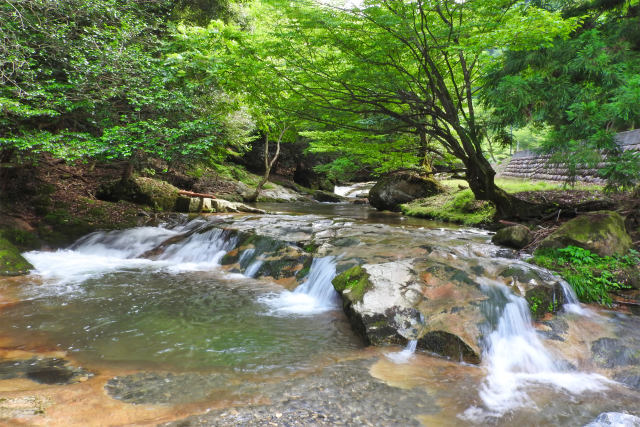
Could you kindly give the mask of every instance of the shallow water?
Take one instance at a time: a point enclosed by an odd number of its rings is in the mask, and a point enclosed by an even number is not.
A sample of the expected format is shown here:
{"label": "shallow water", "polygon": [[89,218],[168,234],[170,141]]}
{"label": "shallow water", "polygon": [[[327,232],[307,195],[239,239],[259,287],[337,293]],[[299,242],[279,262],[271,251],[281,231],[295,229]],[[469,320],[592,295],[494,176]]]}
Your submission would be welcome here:
{"label": "shallow water", "polygon": [[[343,245],[314,260],[304,282],[292,292],[267,279],[253,279],[261,254],[247,250],[238,257],[244,274],[229,272],[219,265],[220,258],[238,242],[217,228],[208,228],[204,219],[172,227],[149,227],[87,236],[65,251],[27,253],[28,259],[38,268],[38,274],[16,279],[2,279],[0,293],[11,302],[0,307],[0,359],[52,354],[94,373],[85,382],[67,385],[34,385],[25,379],[0,379],[0,399],[42,398],[46,411],[27,416],[30,423],[40,425],[105,425],[99,417],[87,420],[86,406],[122,413],[121,423],[154,424],[193,415],[193,421],[207,425],[367,424],[380,425],[583,425],[605,411],[638,411],[639,394],[604,377],[582,358],[588,350],[577,331],[572,342],[544,341],[533,328],[523,299],[510,293],[504,285],[485,283],[496,319],[486,332],[485,362],[479,366],[464,365],[415,351],[415,341],[406,347],[367,348],[352,331],[330,284],[339,263],[366,259],[379,261],[426,254],[465,269],[480,268],[488,276],[501,266],[522,263],[500,257],[487,232],[419,220],[406,220],[397,214],[380,215],[366,207],[324,203],[312,211],[326,215],[305,219],[317,230],[341,229]],[[586,326],[594,337],[617,324],[613,316],[575,307],[565,316],[570,328]],[[266,217],[224,218],[240,227],[259,222],[267,229],[302,234],[287,214]],[[183,234],[187,237],[153,255],[149,252],[167,239]],[[279,210],[292,210],[299,214],[312,213],[303,205],[276,205]],[[0,419],[15,419],[16,413],[0,406]],[[129,410],[131,405],[143,405],[149,412]]]}

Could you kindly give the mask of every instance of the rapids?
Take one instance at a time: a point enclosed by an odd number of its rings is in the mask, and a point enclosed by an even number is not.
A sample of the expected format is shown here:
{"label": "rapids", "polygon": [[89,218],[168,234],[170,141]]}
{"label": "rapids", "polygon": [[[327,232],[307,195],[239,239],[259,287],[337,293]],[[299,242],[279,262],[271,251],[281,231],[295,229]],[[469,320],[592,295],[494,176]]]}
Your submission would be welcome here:
{"label": "rapids", "polygon": [[[254,417],[273,422],[311,424],[318,422],[387,425],[515,425],[584,425],[604,411],[627,411],[640,416],[639,393],[620,384],[585,356],[587,339],[594,340],[617,326],[615,315],[581,307],[568,287],[564,286],[565,308],[555,323],[533,322],[526,301],[494,277],[498,267],[527,265],[490,244],[490,233],[424,221],[405,222],[398,216],[382,217],[364,207],[332,205],[324,216],[309,215],[304,205],[299,216],[291,213],[263,216],[212,216],[153,227],[94,233],[84,237],[65,250],[26,252],[25,257],[37,268],[33,274],[12,284],[0,284],[0,294],[10,288],[13,301],[0,309],[0,401],[33,391],[2,367],[2,357],[41,357],[52,352],[91,373],[85,383],[94,387],[91,404],[104,409],[114,400],[148,406],[149,411],[170,405],[174,415],[164,412],[155,419],[160,422],[195,414],[191,420],[208,425],[249,424]],[[482,325],[482,362],[478,367],[439,358],[417,350],[417,339],[408,340],[405,349],[366,347],[343,313],[341,300],[331,283],[337,272],[356,264],[397,260],[425,253],[471,271],[484,271],[475,278],[486,297],[480,307],[488,321]],[[316,249],[297,288],[264,273],[274,264],[273,251],[286,251],[278,242],[306,242],[313,235]],[[82,425],[83,418],[73,408],[56,406],[65,399],[51,396],[52,415],[33,415],[36,424]],[[270,237],[268,250],[257,244],[245,250],[248,230]],[[564,339],[548,338],[556,324],[566,325]],[[18,416],[0,404],[0,421]],[[86,386],[76,383],[62,387],[71,391]],[[236,256],[234,264],[224,264],[230,255]],[[127,422],[141,421],[133,415]],[[74,405],[84,405],[81,397]]]}

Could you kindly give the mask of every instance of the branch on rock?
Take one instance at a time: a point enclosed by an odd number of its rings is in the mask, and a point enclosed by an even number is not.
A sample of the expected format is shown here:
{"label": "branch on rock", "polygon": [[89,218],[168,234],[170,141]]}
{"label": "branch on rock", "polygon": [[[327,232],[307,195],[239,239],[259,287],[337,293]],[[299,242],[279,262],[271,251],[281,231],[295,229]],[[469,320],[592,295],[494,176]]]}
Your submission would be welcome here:
{"label": "branch on rock", "polygon": [[179,189],[178,194],[185,196],[192,197],[209,198],[216,199],[216,196],[211,194],[199,193],[184,190],[180,190]]}

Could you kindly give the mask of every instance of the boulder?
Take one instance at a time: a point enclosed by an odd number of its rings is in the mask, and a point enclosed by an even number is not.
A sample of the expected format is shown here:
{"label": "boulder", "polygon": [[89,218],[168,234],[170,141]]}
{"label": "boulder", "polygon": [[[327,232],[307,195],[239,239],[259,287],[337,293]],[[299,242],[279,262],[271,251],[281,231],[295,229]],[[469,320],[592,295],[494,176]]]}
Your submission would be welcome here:
{"label": "boulder", "polygon": [[334,203],[343,202],[347,199],[343,197],[334,193],[332,193],[327,191],[317,190],[312,195],[313,199],[319,202],[327,202]]}
{"label": "boulder", "polygon": [[100,186],[95,196],[101,200],[115,202],[123,200],[138,204],[147,205],[159,210],[170,211],[174,210],[178,196],[178,188],[164,181],[151,178],[140,177],[137,177],[126,180],[120,180],[113,182],[106,183]]}
{"label": "boulder", "polygon": [[266,212],[260,209],[249,206],[239,202],[234,202],[222,199],[190,197],[181,196],[177,198],[175,208],[179,212],[195,212],[197,213],[202,212],[209,213],[213,212],[226,213],[230,212],[232,213],[243,212],[263,214]]}
{"label": "boulder", "polygon": [[33,269],[33,266],[24,258],[16,247],[6,239],[0,237],[0,276],[14,276],[28,274],[29,270]]}
{"label": "boulder", "polygon": [[565,223],[541,242],[539,248],[563,248],[571,245],[583,248],[602,256],[610,256],[616,254],[625,254],[632,246],[632,240],[626,231],[623,217],[613,211],[596,211],[579,216]]}
{"label": "boulder", "polygon": [[532,316],[536,319],[542,319],[548,313],[558,313],[565,303],[564,291],[559,279],[548,272],[534,267],[515,263],[500,272],[499,276],[507,285],[511,287],[513,292],[525,298],[529,306]]}
{"label": "boulder", "polygon": [[533,241],[533,234],[525,225],[516,225],[505,227],[501,229],[493,236],[491,241],[495,244],[505,246],[516,249],[521,249],[525,247]]}
{"label": "boulder", "polygon": [[[438,263],[433,263],[426,260],[404,260],[395,262],[357,266],[344,271],[333,280],[334,287],[342,297],[344,310],[354,327],[370,344],[403,344],[410,340],[418,340],[418,347],[454,360],[477,364],[480,360],[480,326],[485,320],[477,305],[487,298],[463,271]],[[419,276],[415,271],[424,271]]]}
{"label": "boulder", "polygon": [[413,172],[398,172],[386,176],[380,179],[369,192],[369,200],[370,204],[379,210],[391,210],[395,211],[399,210],[399,205],[406,203],[419,198],[429,197],[444,191],[438,182],[431,178],[422,177]]}

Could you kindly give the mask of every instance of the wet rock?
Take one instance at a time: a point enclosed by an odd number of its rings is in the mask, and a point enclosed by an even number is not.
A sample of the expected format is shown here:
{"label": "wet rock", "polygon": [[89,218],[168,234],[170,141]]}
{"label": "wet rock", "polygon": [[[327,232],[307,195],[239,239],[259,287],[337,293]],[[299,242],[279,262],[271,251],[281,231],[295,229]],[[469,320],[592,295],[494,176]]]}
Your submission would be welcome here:
{"label": "wet rock", "polygon": [[547,272],[532,266],[524,264],[514,264],[500,272],[499,276],[505,279],[505,283],[512,287],[513,291],[526,299],[532,315],[536,319],[541,319],[548,313],[556,313],[561,310],[565,303],[565,299],[563,287],[558,278]]}
{"label": "wet rock", "polygon": [[112,378],[105,384],[105,389],[111,397],[128,403],[139,404],[173,404],[197,401],[205,398],[215,390],[219,390],[225,386],[228,379],[223,375],[192,373],[182,373],[178,374],[157,372],[145,372]]}
{"label": "wet rock", "polygon": [[499,230],[492,238],[492,242],[495,244],[505,246],[516,249],[521,249],[530,244],[533,239],[533,235],[527,227],[523,225],[515,225],[513,226],[505,227]]}
{"label": "wet rock", "polygon": [[632,241],[625,228],[624,219],[615,211],[596,211],[579,216],[565,223],[541,242],[539,248],[562,248],[571,245],[587,249],[601,256],[610,256],[616,254],[625,254],[632,247]]}
{"label": "wet rock", "polygon": [[416,415],[433,414],[441,411],[433,396],[420,387],[406,389],[392,387],[372,377],[369,372],[371,360],[357,360],[337,364],[326,368],[317,374],[276,384],[265,384],[260,387],[259,393],[267,398],[272,404],[236,408],[213,411],[201,415],[197,415],[163,425],[167,427],[226,426],[334,426],[338,425],[387,426],[420,426]]}
{"label": "wet rock", "polygon": [[591,343],[591,350],[594,361],[599,365],[606,368],[613,368],[630,365],[640,365],[640,353],[635,349],[626,346],[623,340],[616,338],[601,338]]}
{"label": "wet rock", "polygon": [[24,360],[13,360],[0,362],[0,379],[25,378],[43,384],[68,384],[84,380],[93,374],[80,368],[71,366],[68,361],[58,358],[33,358]]}
{"label": "wet rock", "polygon": [[623,370],[619,372],[614,375],[613,379],[619,382],[624,384],[629,387],[636,390],[640,390],[640,369],[636,368],[636,369]]}
{"label": "wet rock", "polygon": [[316,190],[311,197],[318,202],[327,202],[334,203],[343,202],[347,200],[346,198],[331,192],[319,190]]}
{"label": "wet rock", "polygon": [[[419,260],[404,260],[380,264],[367,264],[350,268],[334,279],[334,287],[342,296],[344,310],[356,330],[371,344],[405,344],[407,340],[418,339],[418,347],[455,360],[462,360],[469,363],[480,363],[479,324],[485,321],[476,303],[486,298],[467,274],[462,271],[442,264]],[[424,273],[416,275],[416,270]]]}
{"label": "wet rock", "polygon": [[413,172],[398,172],[386,176],[379,180],[369,192],[369,203],[379,210],[391,210],[395,211],[399,210],[399,205],[420,198],[429,197],[444,191],[438,182],[431,178],[424,178]]}
{"label": "wet rock", "polygon": [[608,412],[600,414],[596,419],[583,427],[604,427],[608,426],[623,427],[635,427],[640,426],[640,417],[634,416],[634,415],[616,412]]}
{"label": "wet rock", "polygon": [[14,245],[4,238],[0,237],[0,276],[15,276],[28,274],[28,273],[33,267],[21,254],[19,250]]}

